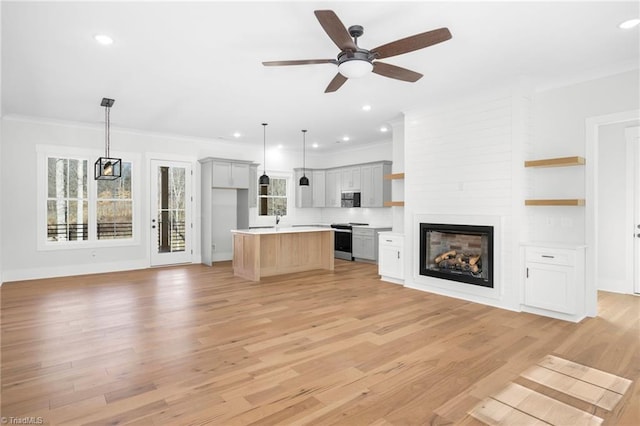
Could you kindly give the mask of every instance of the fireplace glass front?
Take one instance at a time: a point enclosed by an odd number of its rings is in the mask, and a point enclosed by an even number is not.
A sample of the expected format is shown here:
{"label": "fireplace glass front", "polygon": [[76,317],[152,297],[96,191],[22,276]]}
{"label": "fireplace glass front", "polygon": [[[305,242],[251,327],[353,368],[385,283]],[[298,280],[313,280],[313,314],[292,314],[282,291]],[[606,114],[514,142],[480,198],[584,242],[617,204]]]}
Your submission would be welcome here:
{"label": "fireplace glass front", "polygon": [[493,226],[484,226],[420,223],[420,274],[474,285],[493,288]]}

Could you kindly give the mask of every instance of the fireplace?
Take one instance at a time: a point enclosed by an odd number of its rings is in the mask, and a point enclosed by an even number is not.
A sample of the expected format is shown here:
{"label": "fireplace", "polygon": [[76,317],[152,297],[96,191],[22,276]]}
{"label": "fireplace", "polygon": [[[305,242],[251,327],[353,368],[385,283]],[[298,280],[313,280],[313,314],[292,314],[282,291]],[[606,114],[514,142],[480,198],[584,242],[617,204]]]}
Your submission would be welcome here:
{"label": "fireplace", "polygon": [[490,288],[494,288],[493,275],[493,238],[494,230],[493,226],[483,226],[448,224],[420,223],[420,275],[428,276]]}

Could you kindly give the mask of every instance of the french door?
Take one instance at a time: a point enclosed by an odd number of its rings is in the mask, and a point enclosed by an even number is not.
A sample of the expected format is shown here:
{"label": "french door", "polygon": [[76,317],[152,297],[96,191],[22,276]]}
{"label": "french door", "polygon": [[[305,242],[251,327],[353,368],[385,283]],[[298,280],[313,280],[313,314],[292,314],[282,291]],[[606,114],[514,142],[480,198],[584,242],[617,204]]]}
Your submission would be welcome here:
{"label": "french door", "polygon": [[150,190],[151,212],[150,222],[151,232],[151,266],[159,266],[192,262],[192,203],[191,188],[192,168],[191,163],[159,160],[151,160],[150,175],[151,186]]}

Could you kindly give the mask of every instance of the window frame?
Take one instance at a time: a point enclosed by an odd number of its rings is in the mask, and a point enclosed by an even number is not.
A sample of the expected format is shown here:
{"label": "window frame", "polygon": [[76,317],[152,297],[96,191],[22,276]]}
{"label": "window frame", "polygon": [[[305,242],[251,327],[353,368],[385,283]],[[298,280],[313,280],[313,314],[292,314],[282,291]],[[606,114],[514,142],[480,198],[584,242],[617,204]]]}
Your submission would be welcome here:
{"label": "window frame", "polygon": [[[136,153],[112,151],[114,157],[122,158],[123,162],[131,163],[132,197],[132,238],[98,240],[97,235],[97,204],[99,200],[97,193],[97,183],[93,175],[93,164],[97,158],[104,154],[101,150],[85,149],[70,146],[36,145],[37,159],[37,218],[37,251],[114,247],[135,246],[140,244],[140,225],[141,209],[144,202],[141,198],[141,160],[140,155]],[[75,241],[49,241],[47,235],[48,167],[47,160],[52,157],[84,160],[88,162],[87,175],[88,227],[88,239]]]}
{"label": "window frame", "polygon": [[273,174],[269,179],[280,179],[285,180],[286,186],[285,196],[264,196],[260,194],[261,189],[259,184],[257,187],[257,217],[274,217],[277,215],[261,214],[261,198],[286,198],[286,204],[287,214],[279,216],[284,217],[291,214],[291,206],[290,202],[291,198],[291,186],[292,178],[290,175],[280,174]]}

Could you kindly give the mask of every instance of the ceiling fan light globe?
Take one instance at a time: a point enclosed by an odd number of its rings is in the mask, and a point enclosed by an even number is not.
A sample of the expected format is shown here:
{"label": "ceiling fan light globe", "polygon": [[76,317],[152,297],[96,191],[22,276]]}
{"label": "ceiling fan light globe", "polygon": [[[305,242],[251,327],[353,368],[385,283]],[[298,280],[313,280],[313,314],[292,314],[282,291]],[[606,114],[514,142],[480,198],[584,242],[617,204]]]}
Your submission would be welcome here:
{"label": "ceiling fan light globe", "polygon": [[338,65],[338,70],[344,77],[351,78],[359,78],[364,76],[368,74],[372,71],[373,67],[372,63],[366,60],[358,59],[353,59],[342,62]]}

